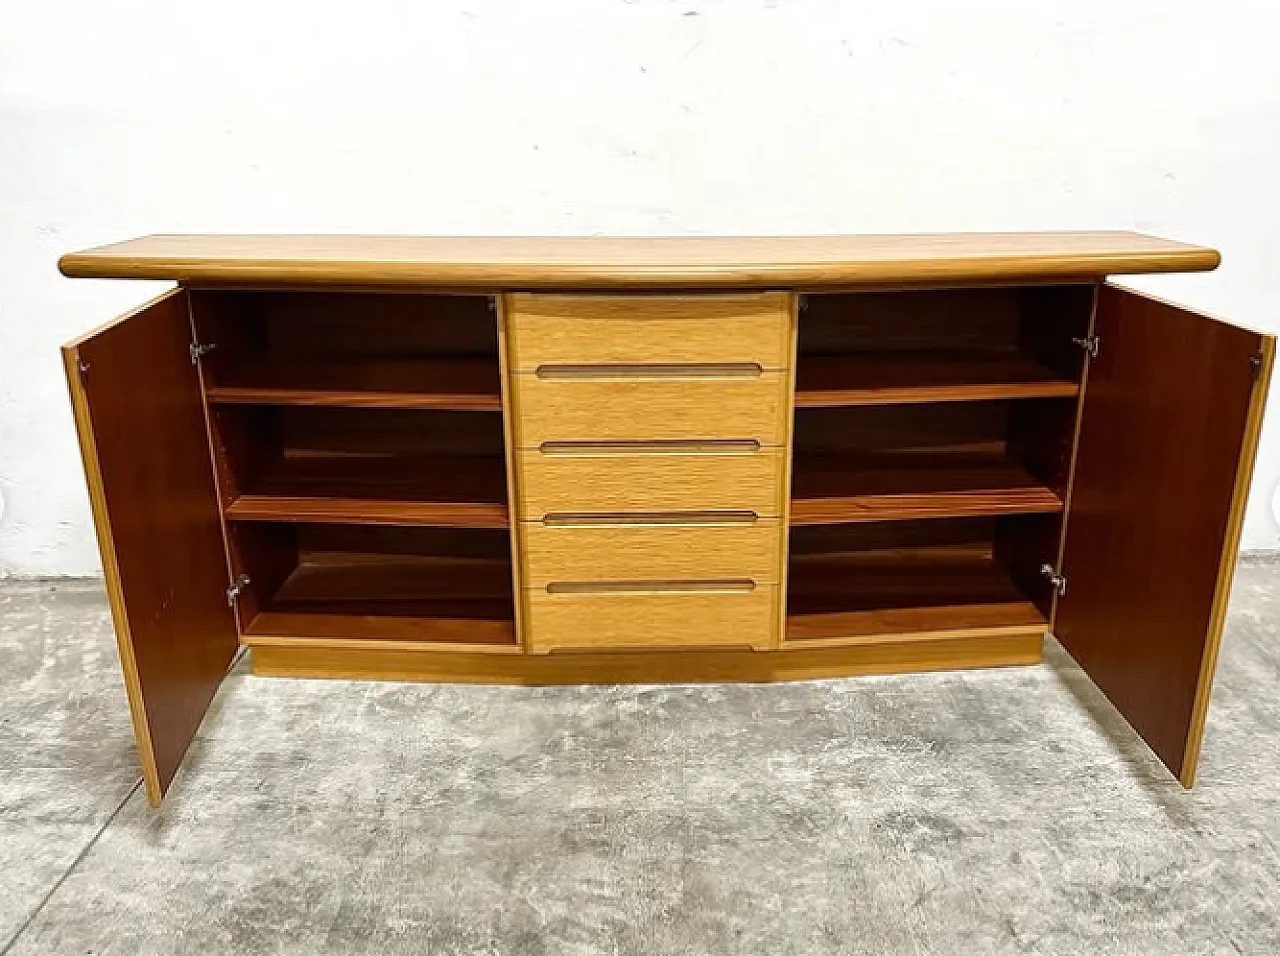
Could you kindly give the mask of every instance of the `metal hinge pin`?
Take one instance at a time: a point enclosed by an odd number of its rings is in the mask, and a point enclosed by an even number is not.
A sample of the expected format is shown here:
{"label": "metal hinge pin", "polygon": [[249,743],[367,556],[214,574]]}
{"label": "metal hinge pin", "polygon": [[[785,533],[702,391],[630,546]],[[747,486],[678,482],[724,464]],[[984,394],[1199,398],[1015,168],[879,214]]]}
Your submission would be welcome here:
{"label": "metal hinge pin", "polygon": [[193,341],[189,346],[190,359],[192,364],[198,364],[202,357],[212,351],[216,348],[216,343],[201,344]]}
{"label": "metal hinge pin", "polygon": [[1092,334],[1084,337],[1073,337],[1071,341],[1085,350],[1090,359],[1097,359],[1100,347],[1100,337]]}
{"label": "metal hinge pin", "polygon": [[1040,573],[1047,578],[1059,596],[1064,596],[1067,591],[1068,581],[1067,577],[1051,565],[1046,563],[1041,566]]}
{"label": "metal hinge pin", "polygon": [[233,607],[238,597],[247,587],[251,582],[249,574],[241,574],[226,590],[227,604]]}

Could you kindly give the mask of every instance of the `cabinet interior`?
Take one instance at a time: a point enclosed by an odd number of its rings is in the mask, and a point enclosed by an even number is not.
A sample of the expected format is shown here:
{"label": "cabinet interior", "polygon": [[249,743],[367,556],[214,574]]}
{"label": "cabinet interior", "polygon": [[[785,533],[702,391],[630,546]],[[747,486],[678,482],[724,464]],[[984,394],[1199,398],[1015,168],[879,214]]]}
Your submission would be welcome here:
{"label": "cabinet interior", "polygon": [[232,544],[251,583],[251,594],[241,598],[246,635],[435,642],[456,645],[516,645],[511,552],[507,531],[491,529],[266,522],[235,522],[230,530]]}
{"label": "cabinet interior", "polygon": [[199,341],[217,343],[203,360],[208,401],[219,404],[282,404],[499,411],[501,407],[496,322],[490,297],[307,291],[194,291],[191,305]]}
{"label": "cabinet interior", "polygon": [[792,471],[786,641],[852,643],[960,630],[1045,625],[1052,610],[1052,589],[1041,568],[1057,562],[1084,362],[1081,342],[1089,334],[1093,286],[1042,287],[815,295],[804,298],[799,319]]}
{"label": "cabinet interior", "polygon": [[250,581],[238,604],[245,637],[433,642],[445,645],[516,645],[516,635],[496,319],[488,297],[361,293],[203,290],[191,294],[196,341],[213,345],[201,362],[218,481],[232,562]]}
{"label": "cabinet interior", "polygon": [[[238,606],[245,638],[404,641],[517,648],[496,317],[489,297],[344,292],[195,290],[190,297],[197,341],[210,346],[201,367],[231,559],[251,581]],[[798,331],[785,641],[811,645],[935,636],[941,632],[1042,626],[1049,620],[1053,592],[1040,568],[1056,563],[1085,358],[1078,341],[1088,335],[1094,287],[1081,286],[815,294],[802,297]]]}

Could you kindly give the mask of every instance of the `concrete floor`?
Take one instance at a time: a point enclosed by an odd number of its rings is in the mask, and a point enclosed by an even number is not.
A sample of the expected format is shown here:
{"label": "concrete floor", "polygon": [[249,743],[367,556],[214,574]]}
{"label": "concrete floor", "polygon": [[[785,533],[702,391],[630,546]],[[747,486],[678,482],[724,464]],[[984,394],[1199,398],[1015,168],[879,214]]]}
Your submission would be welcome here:
{"label": "concrete floor", "polygon": [[277,680],[250,677],[243,662],[225,684],[164,809],[149,811],[142,794],[105,598],[94,584],[0,584],[0,954],[402,954],[770,954],[1277,954],[1280,939],[1280,563],[1249,563],[1238,574],[1197,791],[1184,794],[1056,646],[1046,667],[764,686],[524,689]]}

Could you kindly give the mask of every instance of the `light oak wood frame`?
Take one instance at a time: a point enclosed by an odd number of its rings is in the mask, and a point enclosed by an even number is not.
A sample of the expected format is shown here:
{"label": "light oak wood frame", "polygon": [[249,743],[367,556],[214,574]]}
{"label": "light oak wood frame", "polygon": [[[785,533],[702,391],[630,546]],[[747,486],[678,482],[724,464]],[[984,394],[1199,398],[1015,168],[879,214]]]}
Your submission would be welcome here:
{"label": "light oak wood frame", "polygon": [[516,460],[511,382],[509,378],[511,369],[510,348],[511,321],[505,296],[497,295],[490,300],[496,315],[498,326],[498,349],[504,444],[508,498],[508,520],[511,554],[517,641],[526,654],[531,653],[527,627],[526,576],[521,550],[520,525],[517,512],[522,493]]}
{"label": "light oak wood frame", "polygon": [[[611,563],[631,575],[582,574],[571,597],[547,593],[558,585],[550,571],[532,577],[522,560],[522,604],[526,648],[534,652],[639,647],[741,645],[762,649],[778,647],[784,603],[788,455],[794,391],[791,374],[795,345],[796,296],[771,290],[763,293],[632,296],[510,294],[503,297],[510,446],[518,488],[514,527],[518,552],[533,530],[549,555],[564,550],[540,539],[569,533],[617,543],[623,550]],[[665,560],[653,548],[684,526],[687,540],[739,532],[736,524],[709,520],[708,513],[752,512],[758,519],[750,533],[773,535],[771,565],[762,578],[738,558],[736,573],[716,574],[708,563]],[[741,406],[749,413],[725,420],[721,409]],[[617,518],[610,531],[586,529],[611,517]],[[741,590],[748,576],[753,590]],[[550,627],[561,637],[548,640]],[[630,614],[634,626],[621,627]]]}

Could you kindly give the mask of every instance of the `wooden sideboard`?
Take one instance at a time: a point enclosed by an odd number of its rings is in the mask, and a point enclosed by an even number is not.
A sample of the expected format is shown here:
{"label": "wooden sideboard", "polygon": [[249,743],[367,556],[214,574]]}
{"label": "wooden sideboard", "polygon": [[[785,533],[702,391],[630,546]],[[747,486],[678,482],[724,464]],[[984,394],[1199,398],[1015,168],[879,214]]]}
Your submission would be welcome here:
{"label": "wooden sideboard", "polygon": [[1185,786],[1192,786],[1274,351],[1274,339],[1111,284],[1107,275],[1214,269],[1220,257],[1212,250],[1127,232],[838,237],[617,239],[156,235],[64,256],[59,265],[68,277],[171,279],[176,288],[63,349],[148,797],[159,803],[240,644],[262,675],[520,683],[762,681],[1036,663],[1051,631]]}

